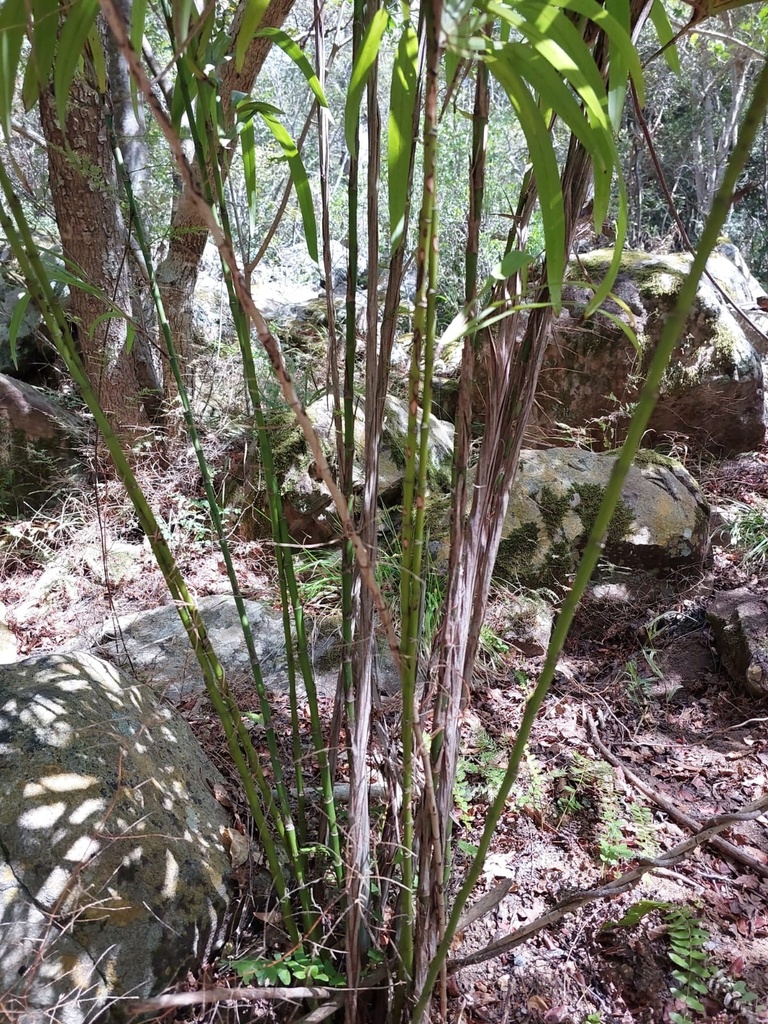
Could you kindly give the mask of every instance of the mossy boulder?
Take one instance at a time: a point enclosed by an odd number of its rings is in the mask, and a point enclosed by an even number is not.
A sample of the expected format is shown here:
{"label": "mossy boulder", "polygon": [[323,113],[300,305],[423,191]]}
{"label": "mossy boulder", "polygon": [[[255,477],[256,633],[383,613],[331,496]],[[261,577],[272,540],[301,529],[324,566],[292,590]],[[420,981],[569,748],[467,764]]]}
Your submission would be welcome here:
{"label": "mossy boulder", "polygon": [[[273,449],[276,453],[276,470],[283,489],[283,504],[291,531],[296,540],[322,542],[339,532],[329,492],[319,476],[313,456],[300,429],[292,422],[278,437]],[[388,395],[386,402],[380,452],[380,495],[384,501],[397,501],[402,491],[406,453],[408,410],[406,400]],[[432,417],[428,478],[429,487],[436,491],[446,491],[450,487],[453,441],[453,429],[451,425]],[[337,465],[336,441],[332,398],[327,394],[309,406],[307,411],[314,424],[329,463],[334,470]],[[357,399],[355,410],[353,486],[358,492],[363,485],[365,438],[365,399]]]}
{"label": "mossy boulder", "polygon": [[[570,283],[564,289],[565,309],[558,319],[541,374],[534,430],[538,436],[562,436],[561,427],[585,431],[592,441],[610,448],[623,441],[627,425],[666,320],[693,262],[687,254],[656,254],[626,251],[610,298],[601,311],[585,319],[584,313],[592,293],[582,282],[602,280],[613,256],[611,249],[582,254],[569,268]],[[703,278],[661,387],[659,399],[649,426],[648,438],[671,436],[719,451],[751,450],[763,443],[766,427],[761,359],[746,335],[740,320],[711,280]],[[707,264],[709,273],[739,309],[754,305],[756,285],[726,254],[716,253]],[[611,317],[621,319],[637,333],[638,351]]]}
{"label": "mossy boulder", "polygon": [[[610,453],[597,453],[568,448],[555,448],[547,450],[526,450],[522,453],[518,475],[512,492],[496,566],[496,578],[516,580],[533,587],[563,580],[576,569],[600,505],[617,455]],[[645,459],[630,469],[605,542],[605,559],[617,566],[636,568],[652,574],[674,569],[701,567],[707,553],[709,508],[696,482],[680,464],[670,460]]]}
{"label": "mossy boulder", "polygon": [[187,724],[147,687],[137,685],[113,667],[88,654],[39,655],[0,668],[0,768],[4,782],[0,820],[0,988],[3,994],[3,1018],[33,1024],[54,1021],[81,1024],[100,1018],[116,1024],[128,1019],[137,1002],[158,992],[205,961],[223,939],[231,903],[231,863],[223,842],[230,817],[214,796],[214,789],[226,790],[224,780],[204,755]]}
{"label": "mossy boulder", "polygon": [[707,611],[707,617],[712,629],[717,650],[723,665],[735,684],[755,698],[768,698],[768,591],[755,592],[746,588],[715,594]]}
{"label": "mossy boulder", "polygon": [[58,492],[70,485],[79,470],[80,462],[77,449],[86,436],[83,421],[75,414],[65,408],[54,394],[0,374],[0,514],[10,515],[39,510]]}

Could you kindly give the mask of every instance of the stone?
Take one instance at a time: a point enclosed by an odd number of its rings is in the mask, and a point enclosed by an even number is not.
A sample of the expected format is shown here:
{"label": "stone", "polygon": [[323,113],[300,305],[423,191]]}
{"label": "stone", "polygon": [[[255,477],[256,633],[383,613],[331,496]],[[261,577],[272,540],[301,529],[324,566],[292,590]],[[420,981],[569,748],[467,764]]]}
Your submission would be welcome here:
{"label": "stone", "polygon": [[[540,438],[563,437],[581,431],[595,444],[613,448],[623,441],[629,419],[666,319],[692,263],[688,255],[625,251],[611,297],[602,307],[607,316],[597,313],[585,320],[583,314],[592,294],[583,279],[599,281],[607,271],[613,251],[600,249],[580,256],[571,266],[563,295],[565,304],[544,359],[531,435]],[[748,451],[763,444],[766,426],[762,363],[742,324],[712,282],[704,277],[661,385],[659,400],[650,421],[647,439],[671,438],[721,452]],[[709,259],[708,270],[739,307],[755,302],[755,286],[731,260],[718,252]],[[633,327],[640,347],[638,352],[610,315]]]}
{"label": "stone", "polygon": [[[275,471],[281,484],[283,506],[291,536],[299,543],[323,544],[340,537],[340,530],[330,493],[320,478],[303,433],[289,410],[269,422]],[[403,484],[408,414],[407,402],[390,394],[386,400],[380,455],[380,500],[390,504],[399,500]],[[450,488],[454,426],[432,416],[429,454],[428,483],[431,489],[444,491]],[[335,429],[331,396],[325,395],[307,407],[307,412],[312,420],[332,470],[337,464]],[[269,527],[265,518],[266,498],[257,444],[250,447],[250,460],[246,466],[244,504],[252,507],[251,517]],[[359,494],[364,480],[365,399],[357,399],[355,411],[353,486]]]}
{"label": "stone", "polygon": [[[581,556],[616,459],[616,453],[598,453],[570,448],[554,448],[546,450],[523,450],[505,521],[495,572],[497,577],[516,580],[532,587],[545,586],[573,574]],[[612,565],[637,569],[652,574],[678,569],[700,570],[708,552],[709,506],[695,481],[679,462],[651,453],[642,453],[628,475],[605,542],[604,557]]]}
{"label": "stone", "polygon": [[716,648],[722,664],[735,684],[754,697],[763,698],[768,697],[768,591],[754,592],[746,588],[740,588],[732,591],[723,591],[715,594],[707,610],[707,618],[713,630]]}
{"label": "stone", "polygon": [[3,994],[3,1013],[20,1024],[86,1024],[104,1012],[114,1024],[128,1018],[132,1003],[158,993],[186,971],[202,964],[223,939],[230,905],[230,862],[221,837],[230,820],[211,789],[225,783],[203,754],[187,724],[147,687],[136,685],[114,667],[86,653],[34,656],[0,668],[0,759],[4,793],[0,814],[0,990]]}
{"label": "stone", "polygon": [[[96,652],[131,670],[132,674],[175,702],[202,695],[205,691],[203,675],[174,605],[170,604],[120,616],[116,622],[106,619]],[[234,599],[231,595],[215,595],[200,599],[198,607],[212,644],[228,676],[242,679],[251,674],[250,663]],[[245,605],[266,686],[283,691],[289,684],[282,616],[264,603],[246,599]]]}
{"label": "stone", "polygon": [[12,515],[39,510],[60,490],[71,483],[79,468],[77,447],[85,439],[85,428],[82,420],[61,405],[54,395],[0,373],[0,514]]}
{"label": "stone", "polygon": [[[203,676],[174,606],[166,605],[105,621],[95,649],[97,653],[130,670],[133,675],[175,703],[203,696],[206,690]],[[252,679],[251,667],[234,599],[231,595],[217,595],[200,599],[198,606],[213,646],[231,682]],[[284,693],[290,687],[282,616],[268,605],[247,598],[245,604],[266,689]],[[307,617],[305,621],[316,690],[322,695],[335,695],[341,656],[341,622],[338,616]],[[398,689],[399,676],[386,644],[382,643],[377,653],[377,669],[380,686],[386,693]],[[302,687],[297,666],[297,683]]]}
{"label": "stone", "polygon": [[42,368],[47,367],[50,362],[51,343],[45,339],[41,315],[33,303],[28,303],[19,323],[13,350],[11,346],[10,331],[11,321],[18,305],[27,290],[19,282],[18,267],[1,252],[0,257],[0,373],[26,379],[34,378]]}
{"label": "stone", "polygon": [[509,644],[526,657],[537,657],[546,653],[550,641],[555,615],[553,607],[547,603],[541,595],[504,593],[502,598],[498,595],[493,599],[489,615],[493,617],[494,629],[505,643]]}

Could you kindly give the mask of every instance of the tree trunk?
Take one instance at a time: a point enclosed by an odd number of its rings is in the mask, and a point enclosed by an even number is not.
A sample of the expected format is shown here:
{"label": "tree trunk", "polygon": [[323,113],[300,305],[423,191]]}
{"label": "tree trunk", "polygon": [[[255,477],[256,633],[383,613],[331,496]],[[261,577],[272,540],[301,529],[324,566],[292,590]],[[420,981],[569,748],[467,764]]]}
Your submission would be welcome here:
{"label": "tree trunk", "polygon": [[[187,371],[191,350],[193,297],[199,266],[208,236],[207,230],[192,199],[183,190],[174,201],[168,253],[156,272],[166,313],[183,372]],[[254,40],[248,49],[241,72],[236,71],[234,56],[234,43],[247,5],[241,1],[233,21],[231,36],[233,41],[230,57],[216,69],[221,82],[221,100],[226,124],[231,124],[233,113],[231,98],[233,91],[250,93],[271,46],[271,40],[262,38]],[[293,6],[294,0],[271,0],[260,27],[280,27]],[[174,394],[173,383],[165,380],[166,398]],[[224,177],[229,170],[228,162],[221,170]]]}
{"label": "tree trunk", "polygon": [[72,83],[64,130],[59,126],[52,88],[42,90],[40,98],[41,123],[47,143],[50,186],[65,260],[69,269],[104,294],[104,298],[73,287],[69,308],[84,365],[105,412],[121,435],[132,435],[149,424],[142,396],[142,385],[134,354],[126,351],[127,323],[122,314],[98,321],[111,309],[121,314],[131,309],[130,283],[126,249],[126,232],[119,201],[119,192],[102,97],[79,75]]}

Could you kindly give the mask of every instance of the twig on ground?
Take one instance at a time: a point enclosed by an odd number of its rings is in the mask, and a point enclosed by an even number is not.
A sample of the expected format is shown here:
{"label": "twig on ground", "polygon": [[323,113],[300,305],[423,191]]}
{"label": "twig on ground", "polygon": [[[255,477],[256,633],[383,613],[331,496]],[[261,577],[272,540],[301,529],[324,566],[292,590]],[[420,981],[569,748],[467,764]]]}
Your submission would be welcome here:
{"label": "twig on ground", "polygon": [[600,887],[579,892],[558,903],[550,912],[466,957],[449,961],[448,969],[451,974],[465,967],[481,963],[502,955],[568,914],[591,902],[612,898],[632,888],[647,874],[659,869],[667,869],[682,860],[695,849],[707,842],[712,842],[717,833],[738,822],[759,817],[768,809],[768,793],[744,807],[741,811],[715,817],[703,823],[695,834],[655,859],[642,861],[635,867]]}
{"label": "twig on ground", "polygon": [[221,987],[185,992],[164,994],[136,1005],[135,1009],[139,1012],[150,1012],[158,1009],[196,1005],[206,1005],[211,1003],[236,1000],[249,1001],[263,1000],[282,1001],[294,1001],[306,999],[327,999],[336,994],[338,990],[325,987],[313,986],[277,987],[237,987],[231,988]]}
{"label": "twig on ground", "polygon": [[[709,824],[720,819],[710,819],[707,823],[703,823],[679,808],[672,799],[661,793],[627,767],[600,739],[595,722],[589,714],[587,720],[590,740],[607,761],[621,770],[626,779],[637,789],[659,806],[674,822],[697,834]],[[762,864],[743,850],[719,836],[715,836],[711,840],[711,845],[721,854],[744,865],[750,870],[764,878],[768,878],[768,866]],[[749,820],[760,815],[751,814],[749,808],[745,808],[746,818],[728,815],[729,823],[736,823],[740,820]]]}

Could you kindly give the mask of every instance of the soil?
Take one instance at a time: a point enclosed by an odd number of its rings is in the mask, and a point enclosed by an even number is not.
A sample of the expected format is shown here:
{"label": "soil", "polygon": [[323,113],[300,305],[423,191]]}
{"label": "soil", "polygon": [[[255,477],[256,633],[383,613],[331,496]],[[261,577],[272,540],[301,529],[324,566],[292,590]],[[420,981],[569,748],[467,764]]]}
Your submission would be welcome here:
{"label": "soil", "polygon": [[[768,837],[765,818],[734,823],[723,835],[729,847],[700,846],[678,862],[662,865],[620,895],[610,885],[644,858],[657,858],[692,834],[679,813],[697,822],[737,810],[768,790],[768,704],[743,695],[720,669],[703,610],[712,590],[765,586],[768,562],[745,561],[722,529],[714,537],[711,565],[704,580],[667,580],[640,591],[630,578],[595,587],[579,612],[556,678],[536,723],[521,776],[509,801],[472,903],[498,895],[494,907],[458,934],[451,954],[454,965],[537,920],[584,889],[607,891],[490,959],[463,967],[449,977],[449,1020],[456,1022],[587,1024],[698,1020],[768,1022]],[[102,477],[89,494],[72,495],[58,512],[0,526],[0,569],[5,615],[21,657],[32,653],[91,646],[110,616],[164,604],[166,590],[119,485]],[[476,842],[541,662],[506,650],[485,655],[464,720],[465,744],[456,791],[453,878],[460,878]],[[145,483],[170,531],[181,570],[198,596],[228,591],[223,563],[210,544],[198,503],[199,485],[191,455],[145,472]],[[768,496],[768,454],[762,452],[698,473],[712,500],[764,501]],[[212,759],[231,780],[233,800],[246,833],[249,825],[219,727],[203,699],[180,706]],[[233,540],[234,557],[245,596],[274,602],[268,542]],[[257,955],[269,920],[268,899],[243,875],[244,909],[229,955]],[[269,1019],[274,1005],[241,1006],[237,1010],[185,1008],[165,1014],[164,1020],[216,1019],[231,1020]],[[187,985],[238,983],[232,972],[215,963]],[[691,970],[682,965],[673,936],[690,925]],[[275,716],[286,715],[286,745],[289,731],[287,699],[277,698]],[[254,694],[246,686],[239,693],[245,711],[251,708]],[[322,712],[330,721],[332,701],[322,698]],[[686,1006],[683,989],[697,1000]]]}

